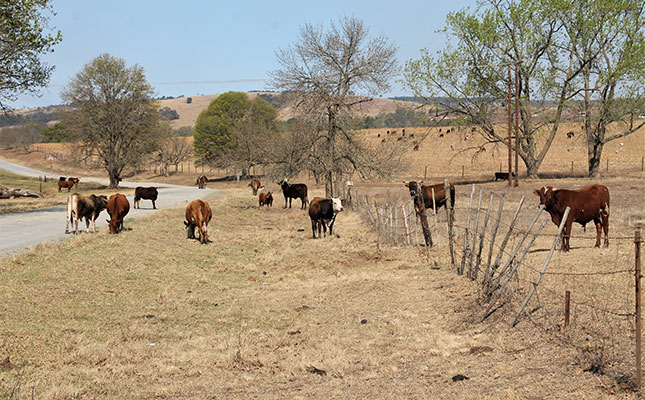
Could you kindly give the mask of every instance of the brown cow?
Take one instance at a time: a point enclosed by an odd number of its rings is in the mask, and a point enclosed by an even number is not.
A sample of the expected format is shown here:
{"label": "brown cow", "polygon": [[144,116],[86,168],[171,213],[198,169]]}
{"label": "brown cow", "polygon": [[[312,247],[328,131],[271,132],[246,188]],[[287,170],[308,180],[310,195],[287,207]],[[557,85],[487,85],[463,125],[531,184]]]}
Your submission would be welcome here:
{"label": "brown cow", "polygon": [[[433,204],[432,189],[434,189],[434,196],[437,211],[440,207],[445,206],[447,200],[444,185],[443,183],[431,185],[421,185],[422,181],[417,183],[418,182],[412,181],[408,182],[404,181],[405,186],[409,189],[411,197],[414,199],[417,193],[417,186],[419,186],[423,194],[423,199],[426,209],[433,209]],[[454,185],[450,183],[451,206],[454,207],[455,197],[455,192]],[[420,209],[415,202],[415,208],[418,214]]]}
{"label": "brown cow", "polygon": [[71,177],[66,180],[62,177],[61,177],[58,182],[58,191],[60,192],[63,187],[67,188],[69,192],[74,185],[77,185],[80,180],[80,176],[79,178]]}
{"label": "brown cow", "polygon": [[267,193],[260,193],[259,196],[259,207],[265,205],[268,207],[272,206],[273,199],[272,195],[272,191]]}
{"label": "brown cow", "polygon": [[599,247],[601,235],[603,228],[605,233],[604,246],[608,247],[609,208],[610,200],[609,191],[605,185],[594,184],[575,190],[557,189],[550,186],[546,186],[534,191],[535,195],[540,197],[540,204],[544,205],[546,210],[550,215],[553,222],[559,227],[566,208],[567,207],[571,208],[562,233],[562,250],[566,252],[570,250],[569,240],[571,233],[571,229],[573,222],[577,222],[584,227],[587,222],[593,221],[596,226],[597,237],[595,247]]}
{"label": "brown cow", "polygon": [[158,196],[158,191],[156,187],[135,187],[134,204],[134,209],[140,208],[140,199],[147,199],[152,201],[153,209],[157,209],[156,208],[155,202]]}
{"label": "brown cow", "polygon": [[128,213],[130,208],[130,204],[125,195],[118,193],[113,195],[108,199],[107,208],[108,213],[112,219],[107,220],[109,226],[110,234],[116,234],[124,229],[123,224],[124,218]]}
{"label": "brown cow", "polygon": [[199,189],[204,189],[206,184],[207,181],[208,183],[208,179],[205,175],[201,175],[203,176],[198,177],[196,181],[196,185],[197,185]]}
{"label": "brown cow", "polygon": [[187,229],[187,237],[190,239],[195,239],[195,228],[198,228],[200,235],[200,242],[205,245],[210,240],[208,239],[207,226],[212,217],[212,212],[209,204],[201,200],[197,199],[188,204],[185,214],[186,220],[184,223]]}
{"label": "brown cow", "polygon": [[334,198],[324,199],[316,196],[311,202],[309,208],[309,215],[311,220],[313,239],[316,239],[316,229],[318,232],[318,238],[322,238],[322,233],[326,235],[328,226],[330,237],[333,233],[333,227],[336,217],[339,212],[344,210],[341,200],[338,198]]}
{"label": "brown cow", "polygon": [[252,188],[252,191],[253,195],[257,195],[258,190],[261,188],[261,183],[259,179],[257,178],[253,178],[249,184],[247,185]]}
{"label": "brown cow", "polygon": [[79,221],[85,218],[86,224],[86,230],[89,234],[89,227],[91,222],[93,232],[96,232],[95,226],[95,222],[102,210],[106,209],[108,200],[106,196],[103,195],[97,196],[93,194],[88,196],[85,196],[75,193],[68,198],[67,205],[66,226],[65,233],[70,233],[69,228],[70,221],[75,230],[74,233],[78,234]]}

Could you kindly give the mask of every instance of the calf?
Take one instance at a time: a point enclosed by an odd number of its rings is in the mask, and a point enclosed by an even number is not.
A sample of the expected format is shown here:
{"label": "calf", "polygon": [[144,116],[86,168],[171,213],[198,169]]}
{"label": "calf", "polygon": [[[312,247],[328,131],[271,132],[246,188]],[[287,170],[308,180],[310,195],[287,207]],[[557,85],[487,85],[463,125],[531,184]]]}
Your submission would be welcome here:
{"label": "calf", "polygon": [[[502,180],[508,180],[509,178],[509,174],[506,172],[495,172],[495,181]],[[515,177],[515,173],[513,172],[511,172],[512,175],[510,176]]]}
{"label": "calf", "polygon": [[196,185],[197,185],[199,189],[204,189],[206,184],[207,181],[208,183],[208,179],[205,175],[201,175],[203,176],[198,177],[196,181]]}
{"label": "calf", "polygon": [[74,185],[77,185],[80,180],[80,176],[79,178],[71,177],[66,180],[65,181],[64,177],[60,177],[58,183],[58,191],[60,192],[63,187],[67,188],[69,192]]}
{"label": "calf", "polygon": [[267,193],[260,193],[259,196],[259,207],[265,205],[268,207],[272,206],[273,199],[272,195],[272,191]]}
{"label": "calf", "polygon": [[75,193],[68,197],[67,205],[66,224],[65,233],[70,233],[69,228],[70,221],[75,229],[74,233],[78,235],[79,220],[85,218],[86,224],[86,232],[89,232],[89,227],[91,222],[93,232],[96,232],[95,225],[96,218],[97,218],[102,210],[106,209],[108,200],[106,196],[103,195],[97,196],[93,194],[88,196],[85,196]]}
{"label": "calf", "polygon": [[285,206],[282,208],[287,208],[287,201],[288,199],[289,208],[291,208],[292,199],[297,198],[301,199],[301,209],[306,209],[308,204],[307,193],[307,186],[304,184],[289,184],[287,180],[285,179],[278,183],[281,186],[285,200]]}
{"label": "calf", "polygon": [[125,216],[129,213],[130,206],[129,202],[126,197],[122,194],[117,193],[111,196],[108,200],[107,207],[107,211],[111,218],[107,221],[109,226],[110,234],[117,234],[124,229],[123,224]]}
{"label": "calf", "polygon": [[310,203],[309,214],[311,220],[312,226],[313,239],[316,239],[316,230],[318,230],[318,238],[322,237],[321,232],[321,228],[326,236],[327,227],[329,227],[329,235],[332,235],[333,226],[338,212],[343,211],[344,209],[339,198],[324,199],[316,196]]}
{"label": "calf", "polygon": [[252,188],[252,191],[253,195],[257,195],[258,190],[261,188],[261,183],[259,179],[257,178],[253,178],[249,184],[247,185]]}
{"label": "calf", "polygon": [[205,245],[209,240],[207,230],[207,226],[212,217],[211,209],[208,203],[198,199],[188,204],[185,214],[186,220],[184,223],[187,229],[187,237],[190,239],[195,239],[195,228],[198,228],[200,236],[200,242]]}
{"label": "calf", "polygon": [[577,222],[584,227],[589,221],[593,221],[596,226],[597,235],[596,240],[595,247],[599,247],[602,231],[604,228],[604,246],[608,247],[609,208],[610,198],[608,189],[605,185],[594,184],[575,190],[557,189],[550,186],[546,186],[534,191],[534,194],[540,198],[540,204],[544,205],[545,209],[550,215],[553,223],[559,226],[562,220],[566,207],[570,207],[570,210],[562,232],[562,250],[566,252],[570,250],[569,240],[571,233],[571,229],[573,222]]}
{"label": "calf", "polygon": [[158,191],[156,187],[135,187],[134,204],[134,209],[140,208],[140,199],[147,199],[152,201],[153,209],[157,209],[156,208],[155,202],[158,196]]}

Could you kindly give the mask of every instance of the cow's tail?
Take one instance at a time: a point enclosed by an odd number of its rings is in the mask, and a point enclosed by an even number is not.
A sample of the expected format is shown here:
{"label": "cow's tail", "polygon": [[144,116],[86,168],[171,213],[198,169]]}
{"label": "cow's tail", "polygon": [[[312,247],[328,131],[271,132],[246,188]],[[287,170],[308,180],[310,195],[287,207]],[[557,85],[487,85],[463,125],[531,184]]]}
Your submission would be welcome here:
{"label": "cow's tail", "polygon": [[455,200],[455,190],[454,185],[450,184],[450,190],[451,208],[454,208]]}
{"label": "cow's tail", "polygon": [[71,222],[72,226],[72,229],[74,229],[74,216],[77,209],[77,204],[78,200],[77,196],[74,194],[68,198],[67,205],[66,226],[65,233],[69,233],[69,225]]}

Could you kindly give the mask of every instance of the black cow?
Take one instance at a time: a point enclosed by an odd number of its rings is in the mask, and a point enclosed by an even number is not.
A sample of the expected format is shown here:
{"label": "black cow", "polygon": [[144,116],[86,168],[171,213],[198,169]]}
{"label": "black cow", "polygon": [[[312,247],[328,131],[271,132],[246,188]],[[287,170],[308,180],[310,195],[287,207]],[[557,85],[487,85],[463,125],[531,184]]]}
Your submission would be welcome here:
{"label": "black cow", "polygon": [[70,221],[74,229],[74,233],[78,233],[79,221],[85,218],[86,224],[86,231],[89,232],[89,227],[91,222],[93,232],[95,232],[95,221],[102,210],[106,209],[108,200],[106,195],[97,196],[93,194],[88,196],[84,196],[74,192],[68,199],[67,205],[66,224],[65,233],[70,233],[69,228]]}
{"label": "black cow", "polygon": [[157,209],[156,208],[155,202],[158,196],[158,191],[156,187],[136,187],[135,190],[134,204],[134,208],[140,208],[140,199],[147,199],[152,201],[153,209]]}
{"label": "black cow", "polygon": [[285,206],[282,208],[287,208],[287,199],[288,201],[289,208],[291,208],[292,199],[297,198],[301,199],[301,209],[306,209],[308,204],[307,193],[307,186],[304,184],[289,184],[287,180],[285,179],[278,183],[281,186],[285,200]]}
{"label": "black cow", "polygon": [[[495,181],[502,180],[508,180],[509,176],[510,175],[506,172],[495,172]],[[512,177],[515,177],[515,173],[513,171],[512,173]]]}

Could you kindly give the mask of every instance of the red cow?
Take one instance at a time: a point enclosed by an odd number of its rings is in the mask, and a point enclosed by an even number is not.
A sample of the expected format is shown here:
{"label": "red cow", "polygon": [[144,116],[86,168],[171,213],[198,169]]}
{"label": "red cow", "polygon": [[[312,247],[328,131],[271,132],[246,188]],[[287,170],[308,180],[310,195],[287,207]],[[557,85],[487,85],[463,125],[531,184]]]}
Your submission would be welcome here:
{"label": "red cow", "polygon": [[60,192],[63,187],[67,188],[69,192],[74,185],[77,185],[80,180],[80,176],[79,178],[71,177],[66,180],[65,181],[64,177],[60,177],[59,181],[58,182],[58,191]]}
{"label": "red cow", "polygon": [[116,234],[125,228],[123,226],[124,217],[128,214],[130,207],[129,202],[126,197],[122,194],[117,193],[111,196],[108,200],[107,207],[107,211],[111,218],[111,219],[107,221],[109,225],[110,234]]}
{"label": "red cow", "polygon": [[540,204],[544,205],[546,210],[550,215],[552,220],[558,227],[561,223],[566,207],[570,208],[569,214],[562,232],[562,250],[566,252],[570,250],[569,241],[573,222],[577,222],[584,227],[588,222],[593,221],[596,226],[597,237],[595,247],[599,247],[603,228],[605,233],[604,246],[608,248],[609,208],[610,198],[608,189],[605,185],[594,184],[575,190],[557,189],[550,186],[546,186],[534,191],[535,195],[540,197]]}
{"label": "red cow", "polygon": [[267,193],[260,193],[259,196],[259,205],[260,207],[264,205],[268,207],[272,206],[273,199],[272,195],[272,191]]}
{"label": "red cow", "polygon": [[196,185],[197,185],[199,189],[204,189],[206,184],[207,181],[208,183],[208,179],[205,175],[201,175],[203,176],[198,177],[196,181]]}
{"label": "red cow", "polygon": [[257,178],[253,178],[249,184],[248,187],[249,185],[252,189],[253,195],[256,195],[258,191],[261,187],[261,183],[259,179]]}
{"label": "red cow", "polygon": [[198,228],[200,235],[200,242],[205,245],[210,240],[208,239],[207,226],[212,217],[212,212],[209,204],[201,200],[197,199],[188,204],[185,214],[186,220],[184,223],[187,229],[187,237],[190,239],[195,239],[195,228]]}
{"label": "red cow", "polygon": [[[409,189],[411,197],[414,199],[417,193],[417,186],[423,195],[424,204],[426,209],[433,209],[433,199],[432,192],[434,188],[434,199],[437,211],[441,207],[446,205],[447,200],[444,185],[443,183],[431,185],[421,185],[422,182],[418,182],[413,181],[407,182],[404,181],[405,186]],[[451,206],[454,207],[455,197],[455,192],[454,185],[450,182],[450,190]],[[415,208],[418,214],[420,211],[420,207],[415,203]]]}

